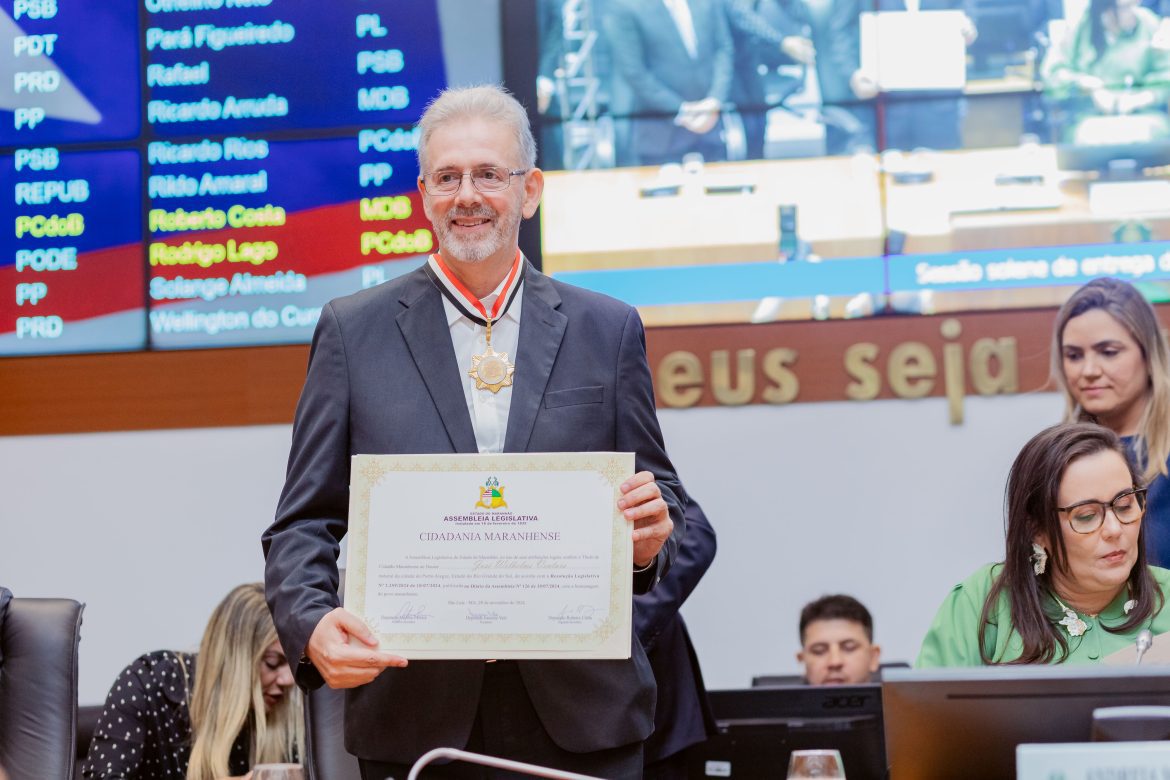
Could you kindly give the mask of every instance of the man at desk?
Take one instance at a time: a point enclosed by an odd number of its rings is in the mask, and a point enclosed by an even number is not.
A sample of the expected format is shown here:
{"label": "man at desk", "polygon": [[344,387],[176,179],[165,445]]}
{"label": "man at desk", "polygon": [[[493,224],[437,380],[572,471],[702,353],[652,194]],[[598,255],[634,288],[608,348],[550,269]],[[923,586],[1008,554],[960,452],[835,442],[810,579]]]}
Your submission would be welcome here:
{"label": "man at desk", "polygon": [[845,595],[828,595],[809,603],[802,610],[800,618],[801,649],[796,658],[804,667],[806,681],[812,685],[854,685],[868,683],[879,669],[881,652],[880,646],[873,644],[873,623],[871,614],[865,606],[855,598]]}
{"label": "man at desk", "polygon": [[[535,144],[524,108],[502,88],[486,86],[445,91],[420,118],[418,190],[441,247],[421,269],[326,305],[320,315],[294,425],[287,476],[274,523],[264,534],[267,597],[281,640],[300,685],[346,688],[346,742],[367,780],[406,776],[410,765],[431,748],[450,746],[606,778],[640,777],[643,741],[653,729],[654,676],[640,643],[634,638],[628,660],[412,661],[382,651],[367,625],[339,606],[337,556],[347,528],[350,455],[374,454],[633,451],[639,472],[622,484],[618,507],[631,525],[633,592],[648,592],[667,574],[683,532],[683,492],[663,447],[640,320],[635,310],[615,300],[549,279],[527,263],[517,246],[520,221],[534,214],[543,190],[543,174],[535,166]],[[483,777],[463,763],[425,771],[423,777]]]}

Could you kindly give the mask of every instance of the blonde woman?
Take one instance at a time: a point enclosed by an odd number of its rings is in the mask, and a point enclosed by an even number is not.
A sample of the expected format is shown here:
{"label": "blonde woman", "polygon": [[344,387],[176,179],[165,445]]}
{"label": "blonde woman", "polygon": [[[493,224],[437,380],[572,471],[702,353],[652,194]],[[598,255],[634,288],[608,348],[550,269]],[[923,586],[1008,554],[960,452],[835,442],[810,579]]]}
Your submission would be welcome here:
{"label": "blonde woman", "polygon": [[1054,378],[1067,397],[1065,421],[1086,420],[1097,422],[1120,436],[1144,486],[1148,486],[1145,526],[1147,549],[1152,565],[1170,566],[1170,485],[1167,461],[1170,456],[1170,350],[1155,311],[1135,287],[1114,278],[1095,279],[1077,290],[1058,312],[1052,350]]}
{"label": "blonde woman", "polygon": [[221,780],[246,777],[253,765],[297,760],[303,753],[303,728],[301,698],[279,643],[260,583],[238,586],[216,607],[205,630],[198,655],[162,650],[141,656],[122,672],[108,696],[83,768],[83,777],[98,780]]}

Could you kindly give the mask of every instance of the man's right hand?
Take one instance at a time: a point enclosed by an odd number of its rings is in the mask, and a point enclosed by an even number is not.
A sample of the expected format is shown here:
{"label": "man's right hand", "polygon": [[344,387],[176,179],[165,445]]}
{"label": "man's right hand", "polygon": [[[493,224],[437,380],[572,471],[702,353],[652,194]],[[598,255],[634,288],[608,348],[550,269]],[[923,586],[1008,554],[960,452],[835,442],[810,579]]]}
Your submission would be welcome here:
{"label": "man's right hand", "polygon": [[879,91],[879,86],[873,74],[863,69],[859,68],[850,76],[850,86],[856,97],[861,100],[867,100],[876,97]]}
{"label": "man's right hand", "polygon": [[[406,667],[407,659],[377,649],[378,640],[361,620],[339,606],[325,615],[315,627],[305,653],[329,686],[336,689],[351,688],[371,682],[387,667]],[[358,639],[358,644],[350,644],[350,637]]]}
{"label": "man's right hand", "polygon": [[698,101],[682,102],[678,116],[677,123],[689,131],[696,134],[701,135],[711,131],[719,121],[721,104],[717,98],[709,97]]}
{"label": "man's right hand", "polygon": [[798,63],[805,65],[812,65],[815,61],[815,46],[810,38],[799,36],[787,36],[782,39],[780,47],[783,53]]}

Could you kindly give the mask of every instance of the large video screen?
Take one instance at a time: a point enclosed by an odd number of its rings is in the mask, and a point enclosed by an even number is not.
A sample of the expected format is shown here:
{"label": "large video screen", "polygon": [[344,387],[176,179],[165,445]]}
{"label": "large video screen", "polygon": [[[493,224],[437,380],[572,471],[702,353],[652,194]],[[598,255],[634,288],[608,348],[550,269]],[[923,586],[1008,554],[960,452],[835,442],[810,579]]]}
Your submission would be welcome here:
{"label": "large video screen", "polygon": [[417,197],[414,125],[424,106],[447,82],[437,0],[328,0],[7,0],[0,13],[0,191],[12,199],[12,230],[0,253],[0,355],[307,342],[324,301],[383,281],[418,265],[435,243]]}
{"label": "large video screen", "polygon": [[545,271],[638,304],[649,322],[676,323],[842,317],[1052,304],[1089,278],[1107,274],[1145,283],[1148,295],[1165,298],[1170,269],[1170,21],[1157,0],[775,0],[534,0],[541,48],[532,82],[546,184],[541,232]]}

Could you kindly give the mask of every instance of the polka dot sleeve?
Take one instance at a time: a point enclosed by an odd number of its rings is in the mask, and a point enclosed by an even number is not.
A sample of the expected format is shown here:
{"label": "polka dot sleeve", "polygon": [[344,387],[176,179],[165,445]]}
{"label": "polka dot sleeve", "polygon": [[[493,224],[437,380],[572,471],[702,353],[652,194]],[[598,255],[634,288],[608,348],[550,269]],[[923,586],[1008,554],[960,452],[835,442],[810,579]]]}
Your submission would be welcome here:
{"label": "polka dot sleeve", "polygon": [[183,780],[189,758],[190,725],[182,663],[178,655],[170,652],[158,652],[139,657],[119,675],[109,693],[95,729],[83,768],[83,777],[87,780]]}

